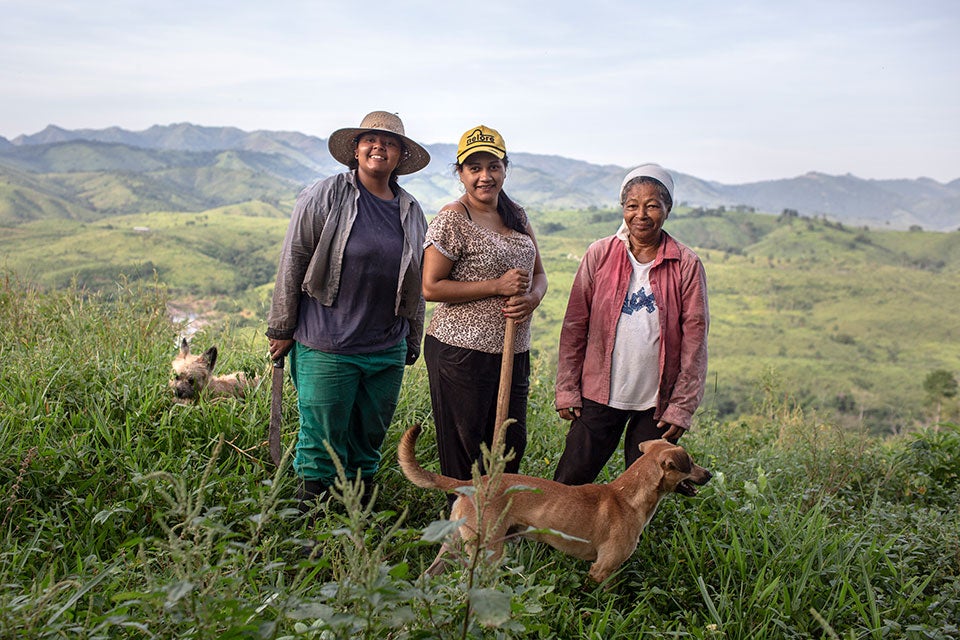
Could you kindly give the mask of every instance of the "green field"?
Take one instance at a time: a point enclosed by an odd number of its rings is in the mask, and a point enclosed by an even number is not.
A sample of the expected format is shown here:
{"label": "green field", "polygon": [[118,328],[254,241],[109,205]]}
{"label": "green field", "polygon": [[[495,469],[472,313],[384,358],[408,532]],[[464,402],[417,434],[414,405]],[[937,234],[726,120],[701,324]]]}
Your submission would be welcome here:
{"label": "green field", "polygon": [[[423,360],[407,370],[398,410],[386,442],[375,508],[364,511],[347,485],[318,515],[317,528],[307,529],[293,507],[294,478],[286,459],[277,470],[267,461],[266,428],[270,412],[267,382],[248,399],[178,405],[167,387],[179,335],[192,331],[195,350],[219,346],[218,371],[267,372],[265,321],[279,250],[297,187],[310,181],[320,168],[274,153],[230,151],[189,153],[96,143],[71,143],[23,148],[0,163],[0,638],[360,638],[757,639],[958,639],[960,614],[960,409],[955,386],[960,364],[960,232],[885,231],[845,226],[821,218],[678,207],[665,228],[701,255],[707,272],[712,316],[708,384],[701,410],[683,444],[715,477],[693,500],[669,495],[642,536],[636,554],[600,589],[587,581],[588,564],[525,541],[510,545],[502,566],[479,565],[429,580],[420,576],[437,551],[444,497],[411,486],[395,465],[397,437],[411,423],[425,426],[418,453],[425,467],[438,468]],[[553,174],[519,170],[514,176],[532,202],[552,202],[554,208],[529,208],[551,287],[533,320],[533,368],[524,473],[550,478],[563,447],[566,426],[552,409],[556,344],[569,286],[588,243],[617,230],[619,211],[555,209],[578,200],[540,191]],[[288,381],[284,393],[283,442],[288,452],[297,438],[296,403]],[[448,173],[415,183],[420,197],[445,199],[453,179]],[[601,475],[608,482],[623,469],[618,453]],[[586,176],[583,186],[597,189],[605,173]],[[306,540],[319,542],[312,557],[302,553]]]}
{"label": "green field", "polygon": [[[525,541],[510,545],[501,567],[476,566],[429,580],[419,577],[436,552],[437,520],[446,500],[407,483],[394,464],[398,435],[413,422],[426,426],[417,454],[428,469],[438,467],[423,362],[407,370],[399,408],[389,434],[374,508],[365,512],[349,489],[319,512],[316,530],[305,528],[291,501],[295,481],[285,461],[279,471],[269,465],[265,437],[270,409],[267,385],[248,399],[175,405],[167,386],[177,327],[168,319],[168,289],[157,283],[114,284],[100,293],[73,287],[44,291],[5,272],[0,284],[0,481],[0,638],[277,638],[344,639],[556,638],[561,639],[960,638],[960,521],[956,507],[960,426],[949,423],[883,439],[827,423],[799,408],[772,383],[755,391],[761,396],[750,414],[731,421],[706,413],[683,442],[695,459],[716,474],[695,499],[668,496],[642,536],[637,551],[603,588],[587,582],[588,564]],[[563,445],[564,426],[552,410],[552,377],[539,366],[532,381],[528,448],[521,471],[549,478]],[[195,344],[220,346],[222,371],[267,369],[260,326],[207,326]],[[288,450],[295,440],[298,416],[289,383],[284,398],[283,444]],[[604,482],[620,472],[623,459],[617,454],[602,475]],[[312,556],[302,553],[307,539],[319,541]]]}

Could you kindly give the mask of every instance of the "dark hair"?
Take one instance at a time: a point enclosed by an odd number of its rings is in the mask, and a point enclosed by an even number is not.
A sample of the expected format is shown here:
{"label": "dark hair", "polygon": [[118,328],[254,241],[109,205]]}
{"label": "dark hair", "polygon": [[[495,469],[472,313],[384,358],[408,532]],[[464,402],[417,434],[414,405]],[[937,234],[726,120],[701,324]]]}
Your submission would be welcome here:
{"label": "dark hair", "polygon": [[658,180],[649,176],[638,176],[628,181],[622,188],[620,196],[620,205],[623,206],[625,199],[625,194],[633,187],[642,184],[651,184],[657,187],[661,198],[666,205],[668,213],[672,210],[672,198],[666,186]]}
{"label": "dark hair", "polygon": [[[521,233],[527,234],[526,226],[522,222],[525,216],[520,206],[513,201],[502,189],[498,196],[497,211],[506,227]],[[463,163],[454,163],[454,172],[459,173],[462,169]],[[508,157],[505,155],[501,160],[505,170],[509,163]]]}

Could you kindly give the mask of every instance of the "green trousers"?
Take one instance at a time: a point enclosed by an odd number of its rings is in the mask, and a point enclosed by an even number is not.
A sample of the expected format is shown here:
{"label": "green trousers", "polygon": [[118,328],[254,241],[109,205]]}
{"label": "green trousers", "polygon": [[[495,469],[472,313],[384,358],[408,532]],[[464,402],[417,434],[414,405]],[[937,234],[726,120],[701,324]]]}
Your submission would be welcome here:
{"label": "green trousers", "polygon": [[324,443],[329,443],[345,469],[347,478],[352,481],[359,471],[362,477],[369,479],[378,471],[381,455],[381,448],[398,402],[406,355],[406,342],[402,341],[394,347],[373,353],[349,355],[325,353],[297,343],[290,354],[290,374],[298,394],[300,428],[293,465],[300,478],[332,485],[337,477],[336,469]]}

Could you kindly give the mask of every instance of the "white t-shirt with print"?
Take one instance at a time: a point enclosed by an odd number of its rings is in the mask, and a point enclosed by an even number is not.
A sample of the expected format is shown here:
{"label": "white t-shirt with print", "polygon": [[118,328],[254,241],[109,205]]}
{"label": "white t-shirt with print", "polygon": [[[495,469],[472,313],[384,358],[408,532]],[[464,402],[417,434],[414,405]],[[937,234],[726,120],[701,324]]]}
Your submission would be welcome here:
{"label": "white t-shirt with print", "polygon": [[650,284],[650,271],[654,261],[642,264],[627,250],[633,269],[627,295],[618,321],[612,359],[611,382],[609,405],[615,408],[629,410],[645,410],[656,406],[658,395],[660,340],[660,330],[659,315]]}

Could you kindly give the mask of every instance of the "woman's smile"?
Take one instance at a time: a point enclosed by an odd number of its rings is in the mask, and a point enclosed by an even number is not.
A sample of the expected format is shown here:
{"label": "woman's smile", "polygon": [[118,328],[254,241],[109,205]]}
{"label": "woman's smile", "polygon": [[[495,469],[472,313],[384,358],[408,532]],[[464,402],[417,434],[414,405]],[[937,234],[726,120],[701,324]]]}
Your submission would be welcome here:
{"label": "woman's smile", "polygon": [[468,197],[471,197],[492,207],[496,207],[505,176],[505,167],[502,160],[487,152],[478,152],[468,157],[459,170],[460,179],[463,184]]}

